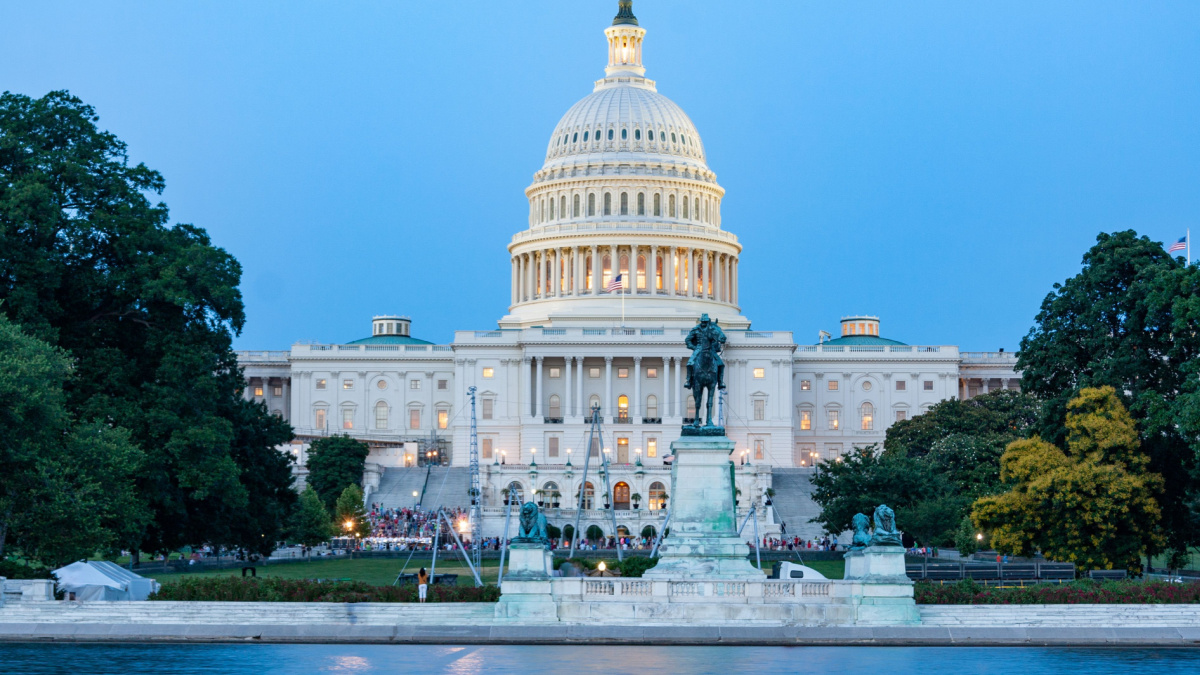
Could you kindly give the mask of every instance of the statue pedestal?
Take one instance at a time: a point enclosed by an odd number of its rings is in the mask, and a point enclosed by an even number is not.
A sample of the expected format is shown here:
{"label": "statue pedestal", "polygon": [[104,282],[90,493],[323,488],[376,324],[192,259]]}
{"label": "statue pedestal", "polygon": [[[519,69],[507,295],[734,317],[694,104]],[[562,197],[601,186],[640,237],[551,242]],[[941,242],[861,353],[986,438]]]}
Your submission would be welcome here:
{"label": "statue pedestal", "polygon": [[508,548],[508,567],[501,584],[501,597],[496,606],[495,617],[501,619],[519,619],[529,621],[558,621],[558,607],[552,595],[551,572],[553,568],[552,554],[542,544],[514,543]]}
{"label": "statue pedestal", "polygon": [[895,625],[920,624],[920,617],[913,595],[913,583],[905,574],[904,548],[897,546],[869,546],[860,550],[851,550],[845,554],[845,580],[853,582],[843,589],[848,599],[855,607],[855,623],[861,625]]}
{"label": "statue pedestal", "polygon": [[643,575],[651,579],[695,580],[720,579],[738,580],[763,579],[765,574],[754,567],[747,558],[750,549],[738,534],[733,491],[730,455],[735,447],[734,442],[724,436],[687,435],[670,444],[673,454],[669,532],[662,540],[659,563]]}

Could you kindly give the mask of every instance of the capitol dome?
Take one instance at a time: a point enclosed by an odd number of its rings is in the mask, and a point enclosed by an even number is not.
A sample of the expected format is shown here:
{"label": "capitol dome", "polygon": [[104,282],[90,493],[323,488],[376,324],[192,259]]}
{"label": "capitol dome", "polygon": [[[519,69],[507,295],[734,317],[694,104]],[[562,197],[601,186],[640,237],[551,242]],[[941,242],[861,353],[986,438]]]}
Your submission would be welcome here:
{"label": "capitol dome", "polygon": [[721,229],[721,204],[725,193],[707,164],[703,143],[695,124],[677,104],[658,92],[656,83],[646,77],[641,55],[646,30],[638,25],[630,0],[620,0],[618,15],[605,31],[609,55],[604,77],[594,82],[593,91],[573,105],[557,123],[549,139],[544,163],[525,192],[529,202],[529,227],[514,236],[508,247],[512,265],[510,313],[499,321],[502,328],[520,328],[558,323],[616,325],[618,321],[650,327],[691,325],[704,312],[731,328],[749,326],[737,307],[737,270],[741,246],[734,234]]}

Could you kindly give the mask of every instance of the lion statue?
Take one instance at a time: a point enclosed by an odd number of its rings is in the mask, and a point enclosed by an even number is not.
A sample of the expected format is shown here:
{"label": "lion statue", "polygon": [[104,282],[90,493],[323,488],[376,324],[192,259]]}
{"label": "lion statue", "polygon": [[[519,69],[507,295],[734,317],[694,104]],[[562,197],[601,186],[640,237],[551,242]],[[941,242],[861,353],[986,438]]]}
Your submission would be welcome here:
{"label": "lion statue", "polygon": [[540,513],[538,506],[533,502],[526,502],[520,509],[518,536],[511,541],[515,544],[519,543],[548,545],[549,541],[547,534],[546,520],[544,515]]}
{"label": "lion statue", "polygon": [[901,534],[896,528],[894,511],[886,505],[879,505],[874,512],[874,532],[871,537],[868,546],[902,546],[902,539]]}
{"label": "lion statue", "polygon": [[852,550],[859,550],[864,548],[870,544],[870,519],[865,515],[861,513],[856,513],[852,519],[852,526],[854,532],[850,548]]}

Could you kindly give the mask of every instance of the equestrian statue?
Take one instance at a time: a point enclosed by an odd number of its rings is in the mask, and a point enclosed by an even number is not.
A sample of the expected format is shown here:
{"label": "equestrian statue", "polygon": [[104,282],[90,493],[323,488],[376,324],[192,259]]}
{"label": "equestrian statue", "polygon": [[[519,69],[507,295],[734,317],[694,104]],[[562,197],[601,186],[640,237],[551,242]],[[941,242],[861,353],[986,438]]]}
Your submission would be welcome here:
{"label": "equestrian statue", "polygon": [[[696,415],[691,424],[692,429],[699,429],[701,416],[701,401],[705,401],[706,429],[717,429],[713,422],[713,412],[714,400],[725,387],[723,380],[725,366],[720,354],[727,339],[715,320],[711,320],[707,314],[703,314],[698,324],[692,328],[685,339],[685,346],[693,351],[687,363],[687,380],[684,386],[691,391],[692,396],[695,401]],[[688,427],[684,426],[686,436]]]}

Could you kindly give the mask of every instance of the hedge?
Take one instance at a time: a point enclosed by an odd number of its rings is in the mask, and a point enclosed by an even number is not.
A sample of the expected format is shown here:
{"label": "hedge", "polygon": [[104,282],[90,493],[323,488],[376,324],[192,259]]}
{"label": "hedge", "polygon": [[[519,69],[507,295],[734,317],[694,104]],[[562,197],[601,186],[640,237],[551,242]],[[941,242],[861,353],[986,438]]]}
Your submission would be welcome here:
{"label": "hedge", "polygon": [[1090,580],[1081,580],[1065,584],[1041,584],[1022,587],[984,587],[969,579],[953,584],[941,585],[920,581],[915,584],[914,593],[917,604],[1177,604],[1200,603],[1200,584],[1189,583],[1145,582],[1131,580],[1098,582]]}
{"label": "hedge", "polygon": [[[151,596],[149,600],[168,601],[318,602],[352,603],[363,602],[417,602],[417,587],[412,584],[397,586],[376,586],[358,581],[344,581],[328,582],[267,577],[259,578],[246,578],[230,576],[190,577],[163,584],[159,592]],[[428,589],[427,602],[496,602],[500,596],[500,589],[495,586],[472,587],[431,585]]]}

